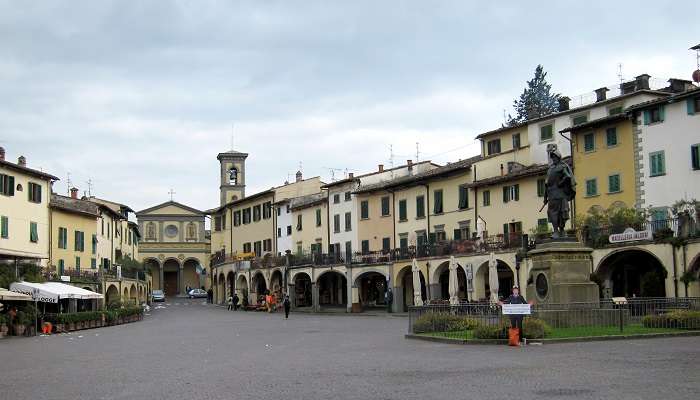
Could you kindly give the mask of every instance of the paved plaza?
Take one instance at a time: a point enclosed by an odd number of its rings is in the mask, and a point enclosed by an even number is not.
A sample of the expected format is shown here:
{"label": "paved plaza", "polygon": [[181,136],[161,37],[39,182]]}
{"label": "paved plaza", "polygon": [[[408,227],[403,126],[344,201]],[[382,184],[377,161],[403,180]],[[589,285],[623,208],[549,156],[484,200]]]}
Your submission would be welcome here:
{"label": "paved plaza", "polygon": [[407,323],[406,317],[294,314],[286,322],[281,314],[233,312],[195,300],[176,299],[154,308],[142,322],[48,337],[0,339],[0,398],[17,400],[32,399],[353,399],[570,399],[696,399],[700,390],[700,337],[588,343],[554,344],[517,349],[504,346],[466,346],[442,344],[403,339]]}

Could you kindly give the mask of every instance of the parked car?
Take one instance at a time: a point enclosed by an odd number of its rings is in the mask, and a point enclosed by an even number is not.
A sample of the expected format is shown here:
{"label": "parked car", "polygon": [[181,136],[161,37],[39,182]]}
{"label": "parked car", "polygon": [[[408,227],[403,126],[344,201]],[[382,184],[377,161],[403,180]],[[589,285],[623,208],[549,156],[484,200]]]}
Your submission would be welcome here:
{"label": "parked car", "polygon": [[207,293],[205,290],[196,288],[191,290],[190,290],[188,294],[189,298],[205,298],[207,297]]}
{"label": "parked car", "polygon": [[155,302],[164,302],[165,300],[165,296],[163,291],[161,290],[153,290],[151,294],[152,301]]}

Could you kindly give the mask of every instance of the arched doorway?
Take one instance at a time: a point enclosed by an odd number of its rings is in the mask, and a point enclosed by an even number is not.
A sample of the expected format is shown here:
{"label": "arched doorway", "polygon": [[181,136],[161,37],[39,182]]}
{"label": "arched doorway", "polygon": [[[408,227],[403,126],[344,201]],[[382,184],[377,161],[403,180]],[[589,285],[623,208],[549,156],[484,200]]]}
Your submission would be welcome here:
{"label": "arched doorway", "polygon": [[106,296],[105,300],[107,305],[112,305],[110,304],[116,303],[120,301],[120,297],[118,288],[114,285],[109,285],[107,290],[106,292]]}
{"label": "arched doorway", "polygon": [[240,274],[236,280],[235,289],[238,295],[242,302],[244,298],[249,302],[250,300],[248,297],[249,293],[248,289],[248,285],[246,276],[242,274]]}
{"label": "arched doorway", "polygon": [[126,287],[124,287],[122,299],[121,299],[123,303],[127,303],[129,300],[129,289]]}
{"label": "arched doorway", "polygon": [[217,298],[217,304],[224,304],[226,300],[226,295],[225,278],[223,273],[220,273],[218,277],[217,290],[218,293]]}
{"label": "arched doorway", "polygon": [[[475,275],[474,290],[474,296],[473,300],[480,301],[488,301],[491,295],[489,266],[487,261],[480,265]],[[498,298],[501,299],[508,297],[510,295],[512,288],[515,283],[514,274],[513,270],[506,263],[501,260],[497,260],[497,270],[499,287],[498,288]]]}
{"label": "arched doorway", "polygon": [[387,282],[386,277],[384,274],[374,271],[370,271],[364,273],[357,277],[356,282],[356,286],[358,289],[358,294],[359,302],[363,309],[376,307],[381,308],[385,308],[385,293],[387,289]]}
{"label": "arched doorway", "polygon": [[313,305],[312,288],[312,282],[308,274],[301,272],[294,275],[294,303],[296,307],[310,307]]}
{"label": "arched doorway", "polygon": [[630,249],[611,253],[600,262],[596,272],[597,279],[602,283],[601,294],[602,298],[619,297],[665,297],[667,272],[662,263],[653,254],[637,249]]}
{"label": "arched doorway", "polygon": [[[397,304],[401,304],[401,310],[404,312],[408,312],[408,307],[413,306],[414,304],[414,288],[412,266],[409,265],[402,268],[397,276],[399,281],[401,282],[401,290],[394,294]],[[426,282],[422,271],[419,273],[421,289],[421,299],[426,302],[427,299],[427,291]],[[401,295],[401,299],[397,299],[399,292]]]}
{"label": "arched doorway", "polygon": [[144,261],[144,266],[146,271],[150,273],[153,287],[158,288],[162,288],[162,284],[161,280],[160,271],[161,268],[160,263],[157,259],[151,258]]}
{"label": "arched doorway", "polygon": [[262,303],[264,294],[267,294],[267,286],[265,278],[262,272],[258,271],[252,278],[252,289],[255,291],[251,293],[253,296],[254,304]]}
{"label": "arched doorway", "polygon": [[[449,277],[450,273],[449,268],[449,262],[443,262],[436,270],[435,274],[437,277],[439,291],[432,296],[439,296],[439,299],[444,300],[450,300],[449,285]],[[457,295],[460,300],[467,300],[467,281],[465,271],[461,266],[457,265],[457,272],[458,290]]]}
{"label": "arched doorway", "polygon": [[276,298],[281,298],[282,293],[284,292],[282,272],[279,269],[272,272],[270,280],[270,288],[272,292],[276,295]]}
{"label": "arched doorway", "polygon": [[336,271],[331,271],[324,273],[318,278],[319,292],[319,305],[327,307],[347,307],[347,280],[344,275]]}
{"label": "arched doorway", "polygon": [[135,285],[131,285],[129,296],[129,299],[132,304],[136,304],[138,303],[136,286]]}
{"label": "arched doorway", "polygon": [[164,262],[163,267],[163,289],[166,296],[176,296],[179,292],[179,282],[180,264],[178,260],[174,259],[169,259]]}
{"label": "arched doorway", "polygon": [[695,281],[685,283],[686,293],[686,297],[700,297],[700,254],[698,254],[692,258],[688,268],[688,272],[690,277],[695,278]]}

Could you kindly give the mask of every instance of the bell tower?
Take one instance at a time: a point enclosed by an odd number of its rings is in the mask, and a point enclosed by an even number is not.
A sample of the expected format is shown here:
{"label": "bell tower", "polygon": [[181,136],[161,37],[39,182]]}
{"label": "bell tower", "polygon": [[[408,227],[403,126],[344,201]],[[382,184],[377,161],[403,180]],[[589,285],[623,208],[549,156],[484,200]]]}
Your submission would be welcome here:
{"label": "bell tower", "polygon": [[245,160],[249,154],[232,150],[227,152],[220,153],[216,156],[220,163],[220,205],[223,205],[234,200],[238,200],[245,197]]}

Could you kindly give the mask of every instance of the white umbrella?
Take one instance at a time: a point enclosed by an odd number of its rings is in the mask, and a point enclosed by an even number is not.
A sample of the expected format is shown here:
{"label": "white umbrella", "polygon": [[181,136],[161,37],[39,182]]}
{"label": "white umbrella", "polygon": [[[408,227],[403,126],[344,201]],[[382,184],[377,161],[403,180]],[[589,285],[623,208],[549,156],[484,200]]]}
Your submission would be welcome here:
{"label": "white umbrella", "polygon": [[449,263],[449,286],[450,304],[456,305],[459,304],[458,291],[458,281],[457,270],[458,266],[453,255],[452,257],[451,255]]}
{"label": "white umbrella", "polygon": [[414,257],[412,264],[413,288],[414,298],[413,302],[415,306],[423,306],[422,295],[420,276],[420,272],[417,261]]}
{"label": "white umbrella", "polygon": [[499,286],[498,276],[497,269],[497,261],[493,252],[491,252],[489,256],[489,277],[490,295],[490,299],[491,303],[497,303],[499,300],[498,296]]}

